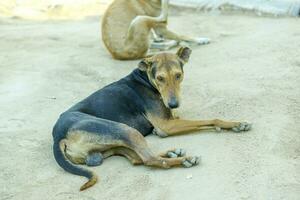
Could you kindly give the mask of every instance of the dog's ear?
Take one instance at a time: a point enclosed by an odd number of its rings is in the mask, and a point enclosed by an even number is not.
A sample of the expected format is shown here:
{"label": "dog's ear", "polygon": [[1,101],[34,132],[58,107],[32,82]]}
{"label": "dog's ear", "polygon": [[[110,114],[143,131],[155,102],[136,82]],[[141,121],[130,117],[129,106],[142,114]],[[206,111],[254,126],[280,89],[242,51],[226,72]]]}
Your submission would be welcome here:
{"label": "dog's ear", "polygon": [[190,55],[192,51],[190,48],[186,47],[180,47],[177,52],[176,55],[177,53],[177,55],[184,64],[188,62]]}
{"label": "dog's ear", "polygon": [[149,58],[145,58],[139,62],[138,67],[141,71],[147,71],[147,69],[151,66],[151,62]]}

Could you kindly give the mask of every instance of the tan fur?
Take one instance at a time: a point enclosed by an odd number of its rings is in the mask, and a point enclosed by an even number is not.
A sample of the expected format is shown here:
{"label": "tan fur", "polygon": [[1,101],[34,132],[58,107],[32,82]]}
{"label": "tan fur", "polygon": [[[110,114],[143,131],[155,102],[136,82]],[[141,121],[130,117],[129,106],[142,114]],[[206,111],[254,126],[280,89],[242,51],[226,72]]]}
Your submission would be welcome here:
{"label": "tan fur", "polygon": [[[83,136],[76,135],[75,137],[70,140],[66,139],[61,140],[60,143],[60,149],[63,153],[64,156],[66,160],[70,159],[70,161],[74,162],[76,164],[81,164],[85,163],[81,160],[81,158],[69,156],[66,155],[66,151],[69,145],[72,145],[76,141],[80,141],[82,137]],[[89,179],[85,184],[81,186],[80,191],[82,191],[92,186],[97,183],[98,178],[97,177],[94,173],[91,174],[93,174],[92,178]],[[77,146],[81,149],[85,148],[83,144],[82,146]]]}
{"label": "tan fur", "polygon": [[80,187],[80,191],[86,190],[87,189],[91,187],[97,183],[98,179],[96,175],[93,175],[92,178],[83,185]]}
{"label": "tan fur", "polygon": [[[157,167],[164,168],[169,168],[173,166],[178,166],[189,157],[171,158],[167,158],[160,156],[155,155],[150,149],[147,144],[143,136],[136,130],[132,128],[125,125],[121,125],[124,131],[124,135],[128,135],[130,143],[126,143],[121,140],[105,140],[92,133],[81,131],[76,131],[70,132],[67,136],[67,138],[61,141],[62,151],[65,152],[69,160],[73,162],[74,161],[80,160],[80,162],[75,162],[75,164],[79,164],[84,159],[85,159],[89,152],[94,151],[101,152],[105,158],[114,155],[120,155],[124,156],[130,160],[134,165],[141,164]],[[91,179],[80,188],[81,191],[86,189],[94,185],[97,181],[97,177],[94,175]]]}
{"label": "tan fur", "polygon": [[[167,169],[172,167],[181,166],[190,167],[199,163],[198,157],[190,157],[172,153],[176,156],[169,156],[171,150],[158,155],[152,152],[143,135],[135,129],[124,124],[120,124],[119,127],[122,131],[123,139],[109,139],[105,138],[99,134],[81,131],[72,131],[68,133],[66,139],[61,140],[61,149],[72,162],[77,163],[83,163],[90,152],[100,152],[104,158],[114,155],[119,155],[124,156],[129,159],[132,164],[140,164]],[[180,84],[183,78],[182,62],[187,63],[191,51],[188,47],[183,47],[178,50],[177,54],[173,54],[165,53],[146,58],[139,63],[139,69],[146,71],[150,81],[153,85],[159,91],[166,106],[168,106],[168,101],[170,94],[174,94],[179,99]],[[195,131],[215,129],[217,127],[225,129],[230,129],[238,127],[243,123],[225,121],[217,119],[211,120],[186,120],[173,117],[163,119],[164,113],[158,113],[151,110],[147,110],[145,116],[150,121],[154,128],[154,133],[162,137],[191,133]],[[94,174],[91,179],[79,189],[83,190],[93,185],[97,182],[97,178]],[[165,77],[163,85],[157,78],[158,75]],[[181,73],[181,79],[175,80],[175,75]],[[246,131],[250,129],[250,125],[246,130],[245,126],[240,131]],[[156,72],[154,77],[152,71],[153,66]]]}
{"label": "tan fur", "polygon": [[[146,66],[144,70],[146,71],[150,80],[156,88],[160,93],[164,103],[168,108],[168,101],[173,93],[179,100],[180,85],[183,79],[183,74],[182,67],[179,62],[184,63],[188,62],[191,51],[188,47],[182,47],[178,49],[177,54],[166,53],[158,54],[151,57],[144,58],[144,62]],[[164,119],[157,117],[157,113],[148,112],[146,115],[147,119],[152,123],[155,128],[157,132],[160,132],[161,136],[168,136],[181,134],[185,133],[189,133],[194,131],[203,130],[215,129],[215,127],[226,129],[230,129],[239,125],[241,122],[230,122],[217,119],[211,120],[186,120],[173,117],[170,119]],[[162,83],[156,78],[161,75],[164,79],[164,82]],[[156,70],[156,74],[154,78],[151,74],[154,66]],[[176,80],[175,76],[180,74],[181,76],[180,80]]]}
{"label": "tan fur", "polygon": [[168,120],[159,118],[154,115],[149,113],[147,116],[148,120],[152,123],[157,130],[161,131],[167,135],[168,136],[176,135],[194,132],[194,131],[205,130],[215,129],[215,127],[219,127],[225,129],[229,129],[234,127],[240,124],[240,122],[233,122],[225,121],[217,119],[211,120],[192,120],[176,119]]}
{"label": "tan fur", "polygon": [[[174,54],[168,53],[164,53],[162,54],[158,54],[153,56],[146,59],[145,59],[149,64],[155,64],[156,71],[156,77],[151,76],[151,72],[152,68],[150,66],[147,71],[148,75],[149,78],[152,83],[160,93],[164,103],[167,106],[169,100],[170,100],[171,96],[175,96],[178,101],[180,101],[180,85],[183,79],[184,75],[184,74],[181,68],[178,56]],[[175,76],[179,75],[180,79],[177,80]],[[163,78],[163,81],[161,81],[157,78]]]}
{"label": "tan fur", "polygon": [[143,164],[143,162],[139,156],[132,150],[128,148],[124,147],[115,147],[117,148],[113,148],[103,153],[103,154],[105,158],[109,155],[110,156],[114,155],[118,155],[126,157],[133,165],[136,165]]}
{"label": "tan fur", "polygon": [[126,147],[127,145],[121,140],[108,140],[101,138],[95,134],[83,131],[73,131],[68,133],[67,137],[65,140],[66,147],[65,152],[69,160],[76,164],[80,164],[84,163],[87,156],[89,152],[94,151],[104,152],[105,151],[112,148],[117,147],[123,146]]}
{"label": "tan fur", "polygon": [[[103,17],[102,24],[102,39],[105,45],[114,58],[119,59],[135,59],[143,57],[146,53],[149,47],[149,42],[141,42],[144,40],[149,40],[148,27],[152,25],[147,23],[145,25],[144,30],[137,30],[142,36],[139,40],[139,42],[134,42],[130,43],[129,40],[132,40],[131,36],[128,36],[129,28],[132,22],[137,16],[142,15],[152,16],[154,17],[160,15],[160,5],[159,1],[153,3],[153,7],[145,1],[132,0],[134,1],[122,0],[115,0],[108,8],[105,13]],[[158,9],[154,8],[158,5]]]}
{"label": "tan fur", "polygon": [[169,0],[114,0],[107,9],[102,20],[102,39],[106,47],[114,58],[123,60],[134,59],[145,57],[150,46],[150,42],[151,30],[166,39],[175,40],[179,42],[182,41],[200,44],[198,38],[192,38],[174,33],[167,29],[168,6]]}

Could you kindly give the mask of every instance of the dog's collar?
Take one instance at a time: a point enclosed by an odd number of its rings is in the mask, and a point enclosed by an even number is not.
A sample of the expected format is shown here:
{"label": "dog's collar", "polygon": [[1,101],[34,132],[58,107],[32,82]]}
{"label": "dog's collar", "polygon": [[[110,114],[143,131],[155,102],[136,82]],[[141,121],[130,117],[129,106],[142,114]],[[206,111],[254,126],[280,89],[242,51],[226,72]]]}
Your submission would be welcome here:
{"label": "dog's collar", "polygon": [[133,76],[135,80],[136,80],[147,87],[156,92],[158,92],[156,88],[151,82],[148,77],[147,73],[138,69],[135,69],[132,73]]}

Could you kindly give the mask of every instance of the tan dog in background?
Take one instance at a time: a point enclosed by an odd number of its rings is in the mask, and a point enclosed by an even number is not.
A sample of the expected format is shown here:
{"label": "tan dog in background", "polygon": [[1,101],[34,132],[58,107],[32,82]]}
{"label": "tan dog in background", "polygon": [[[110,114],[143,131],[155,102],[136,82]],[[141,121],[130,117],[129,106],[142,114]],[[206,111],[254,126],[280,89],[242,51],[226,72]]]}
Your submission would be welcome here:
{"label": "tan dog in background", "polygon": [[[209,43],[209,39],[205,38],[194,38],[183,35],[179,35],[167,29],[168,9],[169,0],[114,0],[105,12],[102,23],[102,38],[105,45],[114,58],[123,60],[138,59],[146,56],[150,47],[164,50],[172,46],[176,46],[179,42],[183,42],[199,44],[205,44]],[[166,43],[162,42],[155,42],[151,44],[150,38],[151,34],[152,30],[153,35],[165,39],[173,40],[173,42]]]}

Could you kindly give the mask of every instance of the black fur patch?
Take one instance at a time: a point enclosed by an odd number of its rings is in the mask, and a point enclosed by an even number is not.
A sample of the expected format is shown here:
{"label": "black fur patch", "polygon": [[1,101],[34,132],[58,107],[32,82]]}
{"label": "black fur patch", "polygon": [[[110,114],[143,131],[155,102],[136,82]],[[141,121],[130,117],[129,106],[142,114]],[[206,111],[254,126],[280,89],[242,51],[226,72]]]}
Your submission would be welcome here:
{"label": "black fur patch", "polygon": [[155,79],[155,77],[157,70],[155,66],[153,66],[151,70],[151,78],[154,79]]}
{"label": "black fur patch", "polygon": [[184,63],[181,61],[179,61],[182,72],[183,70]]}

